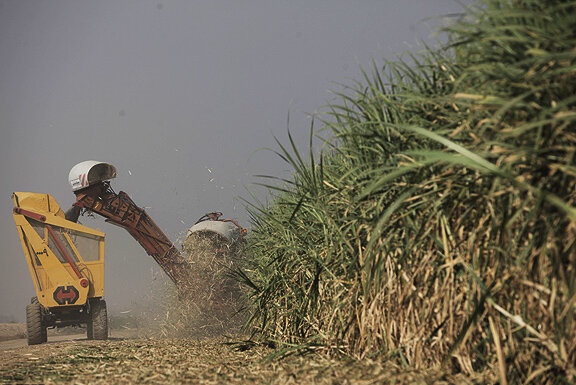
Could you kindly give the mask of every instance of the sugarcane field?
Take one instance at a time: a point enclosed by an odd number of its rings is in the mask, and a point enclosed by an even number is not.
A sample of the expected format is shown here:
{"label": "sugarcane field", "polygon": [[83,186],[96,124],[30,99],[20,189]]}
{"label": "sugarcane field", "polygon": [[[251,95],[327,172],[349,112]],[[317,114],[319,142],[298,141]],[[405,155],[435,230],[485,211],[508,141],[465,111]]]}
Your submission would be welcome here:
{"label": "sugarcane field", "polygon": [[[15,318],[0,314],[0,384],[274,384],[367,385],[371,384],[576,385],[576,0],[471,0],[458,15],[452,14],[437,32],[443,36],[436,46],[424,44],[400,55],[363,63],[355,79],[337,79],[328,104],[309,116],[302,127],[287,119],[286,137],[272,136],[266,149],[288,171],[257,175],[256,190],[246,189],[231,204],[227,189],[251,171],[234,172],[234,181],[226,184],[219,169],[251,165],[240,158],[226,158],[225,146],[249,147],[262,136],[234,137],[235,127],[227,127],[216,146],[201,153],[205,163],[194,163],[191,148],[201,152],[200,135],[187,142],[172,136],[161,119],[136,119],[129,108],[112,114],[117,121],[156,125],[163,138],[149,148],[140,170],[128,161],[136,156],[124,143],[108,153],[91,145],[76,154],[66,171],[52,166],[14,188],[11,197],[0,197],[11,227],[6,231],[19,250],[2,258],[27,274],[2,298],[7,307],[23,291],[34,293]],[[292,15],[289,4],[261,6],[279,17],[262,23],[272,31],[285,23],[320,24],[321,17],[306,18],[306,8],[328,18],[358,16],[343,4],[308,2]],[[208,13],[232,39],[239,38],[224,27],[237,17],[246,19],[237,35],[252,33],[259,21],[246,7],[230,13]],[[237,94],[233,103],[205,111],[214,120],[228,108],[242,109],[235,118],[262,113]],[[221,70],[248,49],[230,42],[225,53],[203,71]],[[145,6],[141,17],[165,17],[177,4],[167,1]],[[226,97],[227,87],[206,87],[201,98]],[[193,186],[197,168],[204,174],[206,184],[193,193],[179,186]],[[138,42],[161,40],[172,51],[184,46],[162,40],[163,34],[149,34]],[[274,51],[263,51],[260,60],[273,62],[283,48],[274,44]],[[144,146],[149,130],[130,137],[131,146]],[[266,82],[271,74],[250,64],[247,71]],[[178,159],[177,167],[153,168],[168,156]],[[263,31],[245,47],[272,42]],[[135,72],[152,70],[144,59],[131,67]],[[265,104],[269,97],[247,89],[246,94]],[[305,34],[293,33],[299,44],[308,44]],[[132,296],[130,305],[119,305],[121,295]],[[99,141],[97,118],[90,139]],[[138,43],[124,48],[129,53],[140,52]],[[120,273],[104,266],[130,266]],[[307,68],[307,56],[293,64]],[[129,91],[139,83],[127,81],[123,84]],[[386,13],[393,13],[395,2],[389,2]],[[68,171],[68,187],[60,180]],[[366,22],[380,16],[366,13]],[[132,92],[134,100],[149,97]],[[57,178],[58,188],[45,182]]]}

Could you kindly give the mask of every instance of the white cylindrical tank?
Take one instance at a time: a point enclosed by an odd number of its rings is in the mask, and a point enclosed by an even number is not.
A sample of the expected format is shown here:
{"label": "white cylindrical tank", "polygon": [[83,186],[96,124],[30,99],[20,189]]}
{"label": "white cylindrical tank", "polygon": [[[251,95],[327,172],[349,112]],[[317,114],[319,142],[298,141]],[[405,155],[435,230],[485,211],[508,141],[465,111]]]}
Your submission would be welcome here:
{"label": "white cylindrical tank", "polygon": [[88,160],[77,164],[70,170],[68,179],[73,191],[77,191],[94,184],[112,179],[117,176],[116,169],[113,165],[103,162]]}

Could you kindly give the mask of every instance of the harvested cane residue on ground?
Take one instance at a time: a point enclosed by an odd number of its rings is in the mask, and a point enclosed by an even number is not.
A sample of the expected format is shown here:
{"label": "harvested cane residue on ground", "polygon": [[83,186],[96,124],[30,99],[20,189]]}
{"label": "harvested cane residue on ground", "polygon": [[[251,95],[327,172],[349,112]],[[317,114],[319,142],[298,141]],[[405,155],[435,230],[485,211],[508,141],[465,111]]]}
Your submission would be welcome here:
{"label": "harvested cane residue on ground", "polygon": [[256,345],[229,344],[227,340],[220,338],[207,340],[175,339],[149,339],[59,342],[0,352],[0,384],[215,384],[432,384],[472,384],[471,380],[461,376],[444,375],[439,372],[405,371],[393,366],[368,360],[361,361],[335,360],[319,354],[293,355],[278,361],[265,358],[274,351],[264,346]]}

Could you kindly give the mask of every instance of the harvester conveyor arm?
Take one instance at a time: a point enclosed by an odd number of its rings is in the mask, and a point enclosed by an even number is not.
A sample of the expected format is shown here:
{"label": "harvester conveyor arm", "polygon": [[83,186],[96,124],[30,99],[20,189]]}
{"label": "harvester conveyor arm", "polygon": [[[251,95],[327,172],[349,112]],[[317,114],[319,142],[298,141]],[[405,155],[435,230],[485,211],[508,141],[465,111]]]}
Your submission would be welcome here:
{"label": "harvester conveyor arm", "polygon": [[149,216],[144,209],[137,206],[125,192],[114,193],[108,182],[101,182],[75,192],[77,199],[73,206],[79,209],[84,209],[105,217],[106,221],[124,228],[135,238],[146,251],[160,266],[177,287],[181,290],[191,283],[192,279],[190,266],[174,245]]}

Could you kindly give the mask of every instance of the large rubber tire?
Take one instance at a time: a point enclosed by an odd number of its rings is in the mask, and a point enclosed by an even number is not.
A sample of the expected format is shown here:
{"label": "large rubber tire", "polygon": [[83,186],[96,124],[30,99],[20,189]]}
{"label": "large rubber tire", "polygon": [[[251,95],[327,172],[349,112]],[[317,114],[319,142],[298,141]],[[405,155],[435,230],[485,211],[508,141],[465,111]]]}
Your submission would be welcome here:
{"label": "large rubber tire", "polygon": [[105,300],[101,299],[95,299],[91,301],[90,308],[90,316],[87,327],[87,335],[88,339],[103,340],[108,339],[108,321],[106,304]]}
{"label": "large rubber tire", "polygon": [[87,323],[87,338],[88,340],[92,340],[94,339],[93,334],[93,324],[91,320],[90,319]]}
{"label": "large rubber tire", "polygon": [[[47,327],[46,327],[43,325],[42,329],[43,343],[46,343],[48,338],[47,337]],[[32,303],[34,304],[35,303],[39,304],[38,298],[36,297],[32,297],[31,302]],[[41,309],[42,319],[44,319],[45,312],[43,308]]]}
{"label": "large rubber tire", "polygon": [[47,331],[45,327],[42,322],[43,309],[40,303],[34,301],[26,306],[26,312],[27,334],[28,345],[34,345],[41,344],[47,341]]}

